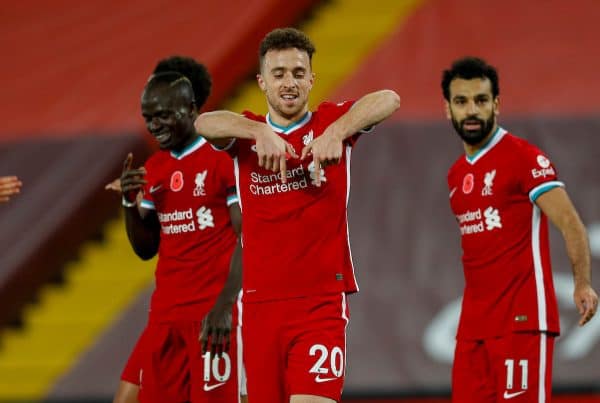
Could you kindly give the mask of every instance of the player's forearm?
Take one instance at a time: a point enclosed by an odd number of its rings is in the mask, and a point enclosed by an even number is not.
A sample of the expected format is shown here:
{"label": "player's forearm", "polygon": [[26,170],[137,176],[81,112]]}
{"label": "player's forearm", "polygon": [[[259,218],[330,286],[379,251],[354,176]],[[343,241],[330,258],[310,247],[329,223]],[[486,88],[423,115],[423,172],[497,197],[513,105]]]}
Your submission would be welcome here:
{"label": "player's forearm", "polygon": [[222,145],[223,141],[228,142],[233,138],[254,139],[262,133],[265,129],[265,125],[259,122],[253,121],[233,112],[223,110],[219,111],[207,112],[199,115],[194,124],[197,132],[208,140],[213,143],[221,143],[216,145]]}
{"label": "player's forearm", "polygon": [[335,133],[343,140],[362,130],[375,125],[386,119],[394,113],[400,107],[400,98],[398,94],[391,90],[380,90],[366,95],[359,99],[352,107],[352,108],[330,126],[335,126]]}
{"label": "player's forearm", "polygon": [[242,263],[241,254],[242,250],[239,238],[233,252],[230,263],[230,271],[224,287],[218,297],[215,305],[228,306],[233,306],[241,288],[242,278]]}
{"label": "player's forearm", "polygon": [[155,256],[158,250],[160,239],[158,220],[156,224],[150,215],[143,219],[138,212],[137,207],[129,208],[125,207],[125,225],[129,241],[134,251],[141,259],[146,260],[150,259]]}
{"label": "player's forearm", "polygon": [[575,285],[591,285],[591,259],[588,239],[585,227],[577,215],[565,217],[565,221],[562,225],[561,231],[565,242],[567,254],[569,258],[572,268],[574,281]]}

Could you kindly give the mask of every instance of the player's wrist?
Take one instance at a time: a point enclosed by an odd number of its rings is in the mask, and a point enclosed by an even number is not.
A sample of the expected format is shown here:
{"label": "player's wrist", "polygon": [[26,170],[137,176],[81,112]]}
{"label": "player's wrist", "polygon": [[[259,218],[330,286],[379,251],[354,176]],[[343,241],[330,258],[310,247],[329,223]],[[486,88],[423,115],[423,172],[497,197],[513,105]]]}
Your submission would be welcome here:
{"label": "player's wrist", "polygon": [[136,201],[130,202],[123,194],[121,203],[123,207],[128,208],[132,208],[137,206],[137,205]]}

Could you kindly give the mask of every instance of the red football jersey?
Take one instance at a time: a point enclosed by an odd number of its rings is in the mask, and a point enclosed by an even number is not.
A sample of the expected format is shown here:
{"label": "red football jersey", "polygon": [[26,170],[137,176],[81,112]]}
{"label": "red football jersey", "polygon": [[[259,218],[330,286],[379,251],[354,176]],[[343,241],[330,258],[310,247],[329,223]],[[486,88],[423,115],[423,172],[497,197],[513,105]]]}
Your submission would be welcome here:
{"label": "red football jersey", "polygon": [[[243,301],[261,301],[345,292],[357,292],[349,244],[347,220],[347,206],[350,184],[350,155],[358,134],[346,140],[341,162],[321,170],[321,187],[315,186],[315,171],[311,156],[304,161],[291,158],[287,160],[287,184],[281,184],[280,174],[259,167],[254,140],[236,139],[227,149],[233,157],[240,205],[242,210],[243,276]],[[287,127],[283,127],[273,124],[269,118],[244,112],[247,118],[269,124],[273,130],[292,145],[298,155],[306,144],[323,133],[325,129],[347,111],[354,102],[349,101],[340,104],[322,103],[315,112],[309,112],[299,121]]]}
{"label": "red football jersey", "polygon": [[535,202],[538,196],[555,187],[564,185],[557,178],[556,170],[547,157],[538,149],[524,140],[507,133],[504,129],[498,128],[492,139],[473,157],[461,156],[449,170],[448,178],[451,208],[457,219],[461,234],[465,283],[462,310],[457,337],[465,339],[480,339],[494,337],[514,331],[537,330],[559,333],[559,325],[557,305],[553,284],[550,260],[547,220]]}
{"label": "red football jersey", "polygon": [[200,137],[180,153],[169,151],[159,151],[146,162],[145,167],[147,171],[142,208],[155,210],[161,225],[160,241],[156,271],[156,287],[151,302],[151,317],[168,320],[178,319],[191,320],[202,320],[199,314],[210,309],[224,285],[229,272],[230,259],[237,238],[231,224],[228,206],[237,201],[232,160],[211,147],[204,138]]}

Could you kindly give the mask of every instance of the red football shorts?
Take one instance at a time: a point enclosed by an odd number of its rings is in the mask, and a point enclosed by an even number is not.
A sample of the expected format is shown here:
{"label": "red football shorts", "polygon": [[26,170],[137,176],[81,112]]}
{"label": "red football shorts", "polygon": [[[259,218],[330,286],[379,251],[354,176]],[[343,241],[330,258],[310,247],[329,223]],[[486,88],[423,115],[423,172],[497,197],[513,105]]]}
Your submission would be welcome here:
{"label": "red football shorts", "polygon": [[457,340],[452,375],[452,403],[547,403],[551,401],[552,360],[555,336],[541,332],[517,332],[502,337],[477,341],[465,340]]}
{"label": "red football shorts", "polygon": [[291,395],[307,394],[324,397],[340,401],[344,381],[346,357],[346,329],[349,315],[345,294],[330,295],[243,304],[242,321],[242,328],[244,344],[244,363],[246,370],[249,403],[288,403]]}
{"label": "red football shorts", "polygon": [[140,364],[139,379],[140,390],[138,398],[141,403],[158,403],[171,402],[176,403],[193,401],[195,403],[230,403],[239,401],[238,362],[242,352],[238,350],[237,332],[232,332],[230,349],[220,357],[211,358],[208,354],[202,355],[201,345],[198,339],[201,326],[200,322],[182,321],[163,323],[150,322],[139,340],[123,374],[136,372],[128,369],[131,362],[134,367],[136,361]]}
{"label": "red football shorts", "polygon": [[137,342],[125,366],[121,375],[121,380],[131,383],[139,386],[140,382],[140,378],[141,364],[143,345],[147,331],[148,330],[144,329]]}

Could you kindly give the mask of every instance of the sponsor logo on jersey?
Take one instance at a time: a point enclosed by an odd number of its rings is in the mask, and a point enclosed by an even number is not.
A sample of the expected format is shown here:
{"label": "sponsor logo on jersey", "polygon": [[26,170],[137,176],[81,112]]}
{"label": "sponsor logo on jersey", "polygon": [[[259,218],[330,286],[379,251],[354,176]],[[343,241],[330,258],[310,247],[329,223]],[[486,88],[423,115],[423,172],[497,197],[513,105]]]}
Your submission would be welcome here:
{"label": "sponsor logo on jersey", "polygon": [[494,179],[496,174],[496,170],[495,169],[491,171],[486,173],[484,179],[484,186],[481,193],[482,196],[490,196],[493,194],[492,189]]}
{"label": "sponsor logo on jersey", "polygon": [[467,194],[471,193],[474,187],[474,175],[470,173],[463,178],[462,189],[463,194]]}
{"label": "sponsor logo on jersey", "polygon": [[214,220],[211,209],[202,206],[195,212],[196,220],[194,220],[194,214],[192,209],[190,208],[186,210],[175,210],[168,212],[159,212],[157,213],[163,234],[168,235],[195,232],[197,225],[200,230],[204,230],[208,227],[215,227]]}
{"label": "sponsor logo on jersey", "polygon": [[250,191],[253,195],[270,195],[303,189],[307,188],[309,186],[306,173],[303,166],[301,165],[296,168],[288,170],[286,172],[287,183],[281,183],[281,173],[276,173],[265,175],[255,172],[251,172],[250,178],[251,183],[249,187]]}
{"label": "sponsor logo on jersey", "polygon": [[501,219],[498,210],[490,206],[484,212],[486,227],[489,232],[495,228],[502,228]]}
{"label": "sponsor logo on jersey", "polygon": [[531,171],[533,178],[540,178],[540,177],[544,178],[548,176],[553,176],[556,174],[554,169],[551,164],[548,158],[542,155],[537,155],[537,162],[541,169],[533,168]]}
{"label": "sponsor logo on jersey", "polygon": [[544,178],[548,176],[553,176],[555,175],[555,171],[552,167],[548,167],[550,168],[536,169],[535,168],[531,170],[532,176],[534,178],[538,178],[542,177]]}
{"label": "sponsor logo on jersey", "polygon": [[197,220],[200,230],[203,230],[208,227],[214,227],[214,220],[211,209],[210,209],[203,206],[196,211]]}
{"label": "sponsor logo on jersey", "polygon": [[184,185],[183,174],[180,170],[173,172],[170,179],[170,187],[172,191],[177,192],[181,191]]}
{"label": "sponsor logo on jersey", "polygon": [[193,194],[195,197],[204,196],[206,195],[205,190],[205,181],[207,174],[207,170],[202,171],[204,172],[200,172],[196,174],[195,181],[195,187],[193,191]]}
{"label": "sponsor logo on jersey", "polygon": [[456,218],[460,226],[460,230],[462,235],[481,233],[485,231],[493,231],[491,230],[502,228],[501,219],[498,209],[496,209],[490,206],[482,212],[480,208],[474,211],[467,211],[464,213],[456,215]]}

